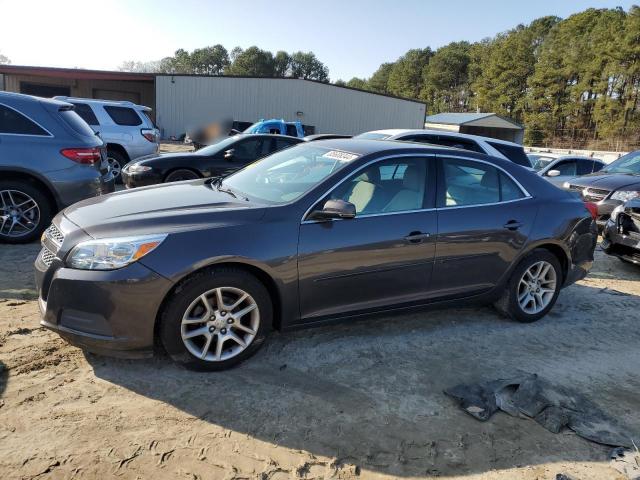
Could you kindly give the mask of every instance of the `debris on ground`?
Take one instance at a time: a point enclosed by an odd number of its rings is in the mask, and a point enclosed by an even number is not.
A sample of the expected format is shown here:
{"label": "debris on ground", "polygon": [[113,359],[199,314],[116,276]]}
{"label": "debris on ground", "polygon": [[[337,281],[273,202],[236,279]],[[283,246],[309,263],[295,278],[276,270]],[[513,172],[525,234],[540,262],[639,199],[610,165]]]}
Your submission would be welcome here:
{"label": "debris on ground", "polygon": [[610,454],[610,461],[611,467],[627,477],[630,480],[640,480],[640,452],[635,446],[633,450],[621,447],[617,447],[612,450]]}
{"label": "debris on ground", "polygon": [[614,419],[610,417],[595,404],[579,393],[565,386],[554,385],[535,374],[523,373],[510,378],[474,384],[462,384],[446,390],[445,394],[455,399],[465,411],[480,421],[486,421],[496,412],[501,410],[512,416],[529,418],[533,419],[546,429],[557,434],[565,427],[570,429],[583,438],[600,444],[629,448],[633,446],[633,436]]}

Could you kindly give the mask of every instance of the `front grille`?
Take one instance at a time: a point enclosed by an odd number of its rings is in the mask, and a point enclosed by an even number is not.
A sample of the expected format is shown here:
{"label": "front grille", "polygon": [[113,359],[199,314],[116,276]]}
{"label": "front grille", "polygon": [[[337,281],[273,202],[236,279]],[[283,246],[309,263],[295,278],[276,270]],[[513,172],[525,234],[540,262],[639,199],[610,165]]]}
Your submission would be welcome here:
{"label": "front grille", "polygon": [[40,255],[42,262],[48,267],[50,266],[55,258],[55,254],[45,247],[41,251]]}
{"label": "front grille", "polygon": [[585,188],[577,185],[571,185],[570,183],[569,188],[569,190],[572,191],[578,192],[582,193],[582,192],[584,189]]}
{"label": "front grille", "polygon": [[45,231],[45,236],[52,240],[54,243],[58,245],[58,247],[62,244],[64,240],[64,236],[57,227],[53,224],[51,224]]}

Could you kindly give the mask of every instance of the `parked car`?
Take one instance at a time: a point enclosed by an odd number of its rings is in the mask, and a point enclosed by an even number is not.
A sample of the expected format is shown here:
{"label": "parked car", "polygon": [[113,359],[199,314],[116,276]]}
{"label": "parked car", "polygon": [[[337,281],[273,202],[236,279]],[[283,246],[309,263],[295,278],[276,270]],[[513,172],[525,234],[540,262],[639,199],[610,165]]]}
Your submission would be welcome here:
{"label": "parked car", "polygon": [[51,227],[60,243],[46,239],[34,266],[44,326],[84,349],[123,356],[150,355],[157,338],[173,359],[190,367],[215,370],[232,366],[256,352],[272,328],[288,329],[448,301],[458,306],[463,299],[495,304],[499,311],[516,321],[531,322],[542,318],[553,306],[561,289],[586,275],[592,264],[597,232],[591,215],[579,199],[509,161],[461,150],[407,143],[354,140],[327,140],[296,145],[254,163],[224,179],[197,180],[116,193],[97,201],[84,201],[56,216]]}
{"label": "parked car", "polygon": [[29,242],[39,237],[58,211],[80,200],[112,191],[114,187],[102,141],[74,111],[71,104],[19,94],[0,92],[0,242],[21,243]]}
{"label": "parked car", "polygon": [[535,170],[539,170],[546,166],[560,156],[556,155],[549,155],[537,153],[528,153],[527,156],[532,166]]}
{"label": "parked car", "polygon": [[629,200],[640,197],[640,150],[626,154],[599,171],[588,175],[568,180],[563,184],[564,188],[578,193],[584,201],[592,202],[597,205],[597,222],[600,229],[604,227],[612,211],[618,206]]}
{"label": "parked car", "polygon": [[354,137],[361,139],[388,140],[397,140],[453,147],[506,159],[530,169],[531,164],[522,146],[515,143],[487,137],[458,133],[433,130],[412,130],[390,129],[388,130],[380,130],[363,133]]}
{"label": "parked car", "polygon": [[75,105],[75,111],[82,118],[97,132],[106,144],[108,161],[114,176],[116,183],[122,183],[120,174],[123,166],[130,161],[142,156],[157,153],[159,149],[160,134],[149,115],[151,108],[126,101],[114,101],[67,97],[60,96],[55,98]]}
{"label": "parked car", "polygon": [[599,159],[583,156],[576,156],[568,155],[556,158],[549,161],[539,159],[533,166],[538,174],[557,186],[562,187],[565,181],[580,176],[599,171],[606,166],[605,162]]}
{"label": "parked car", "polygon": [[352,135],[332,134],[314,134],[312,135],[308,135],[304,137],[304,140],[307,141],[328,140],[331,139],[343,139],[352,138]]}
{"label": "parked car", "polygon": [[635,198],[622,205],[617,206],[612,212],[606,224],[603,234],[603,240],[601,245],[605,253],[615,256],[626,262],[640,265],[640,198]]}
{"label": "parked car", "polygon": [[303,141],[302,139],[280,135],[260,134],[239,134],[232,137],[220,137],[217,142],[194,152],[164,154],[146,157],[130,163],[126,165],[122,172],[123,180],[127,188],[131,188],[170,182],[217,176],[225,176],[251,163],[260,158]]}
{"label": "parked car", "polygon": [[305,134],[303,126],[300,121],[289,122],[285,122],[284,119],[275,119],[267,120],[261,119],[246,129],[243,133],[257,134],[261,133],[266,134],[271,134],[286,135],[294,137],[303,138]]}

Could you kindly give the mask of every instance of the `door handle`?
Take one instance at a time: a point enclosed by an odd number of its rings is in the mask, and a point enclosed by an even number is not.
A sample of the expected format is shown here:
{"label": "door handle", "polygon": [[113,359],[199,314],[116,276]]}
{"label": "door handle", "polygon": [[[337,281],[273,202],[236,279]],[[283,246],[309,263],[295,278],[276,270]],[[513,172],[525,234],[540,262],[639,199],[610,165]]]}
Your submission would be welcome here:
{"label": "door handle", "polygon": [[414,231],[404,238],[408,243],[417,244],[422,243],[422,242],[430,237],[430,233],[425,233],[418,231]]}
{"label": "door handle", "polygon": [[502,226],[506,229],[514,231],[517,230],[523,226],[523,223],[520,222],[515,220],[511,220]]}

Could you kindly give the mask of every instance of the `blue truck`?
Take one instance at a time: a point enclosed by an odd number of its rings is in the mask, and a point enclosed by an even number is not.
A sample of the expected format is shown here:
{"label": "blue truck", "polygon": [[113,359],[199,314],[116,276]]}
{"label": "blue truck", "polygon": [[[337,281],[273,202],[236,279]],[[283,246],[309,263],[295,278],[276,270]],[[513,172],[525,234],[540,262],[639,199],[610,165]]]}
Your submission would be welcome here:
{"label": "blue truck", "polygon": [[245,133],[250,133],[257,134],[255,133],[277,134],[286,135],[301,138],[305,136],[304,128],[300,121],[289,122],[285,122],[284,119],[273,119],[267,120],[261,119],[242,132]]}

